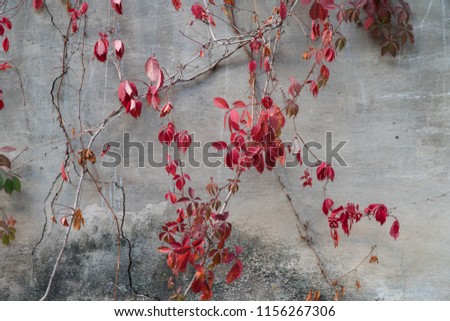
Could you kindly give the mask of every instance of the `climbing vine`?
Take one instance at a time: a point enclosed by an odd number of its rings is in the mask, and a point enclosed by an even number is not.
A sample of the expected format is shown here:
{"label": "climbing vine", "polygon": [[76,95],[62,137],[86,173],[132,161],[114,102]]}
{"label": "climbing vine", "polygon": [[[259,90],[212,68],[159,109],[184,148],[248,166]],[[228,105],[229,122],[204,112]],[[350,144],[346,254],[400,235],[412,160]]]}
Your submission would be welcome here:
{"label": "climbing vine", "polygon": [[[35,10],[47,10],[55,26],[63,39],[63,54],[61,58],[61,74],[54,80],[51,92],[53,108],[65,139],[65,154],[48,197],[51,210],[50,217],[52,222],[67,227],[66,234],[42,299],[47,297],[72,230],[81,230],[86,222],[80,204],[83,193],[83,185],[91,180],[105,202],[116,224],[117,254],[114,296],[116,300],[119,277],[121,242],[123,237],[118,216],[98,184],[99,179],[95,170],[98,159],[109,153],[109,146],[105,144],[101,153],[92,148],[100,133],[122,117],[138,118],[145,112],[152,113],[163,120],[159,129],[152,128],[151,134],[160,144],[170,146],[165,169],[172,187],[162,196],[170,203],[175,217],[163,225],[159,234],[161,245],[158,251],[166,257],[167,266],[173,273],[167,284],[175,292],[170,299],[184,300],[191,291],[202,300],[211,300],[218,269],[224,266],[228,269],[225,280],[229,284],[239,279],[245,267],[241,255],[245,248],[227,245],[234,229],[228,218],[234,214],[227,209],[232,197],[246,186],[240,180],[249,171],[265,172],[284,165],[288,156],[295,157],[297,164],[298,184],[305,188],[321,183],[324,201],[316,207],[324,216],[324,228],[329,229],[332,242],[337,247],[342,233],[348,236],[357,223],[363,219],[372,219],[381,225],[391,220],[390,235],[395,239],[399,238],[400,223],[384,204],[375,202],[363,207],[353,201],[339,202],[333,197],[331,185],[335,178],[334,166],[309,150],[296,123],[297,117],[301,114],[300,99],[306,94],[318,99],[329,81],[339,81],[339,75],[332,75],[329,66],[336,61],[347,41],[339,27],[344,23],[353,23],[366,29],[379,42],[382,55],[396,56],[403,46],[414,41],[410,20],[410,6],[403,0],[368,0],[346,1],[338,4],[333,0],[280,0],[268,16],[261,15],[257,1],[248,1],[249,5],[233,0],[215,0],[193,2],[174,0],[166,5],[168,10],[185,11],[190,12],[189,27],[200,29],[206,34],[199,39],[185,38],[197,45],[196,51],[173,72],[161,65],[154,54],[142,63],[142,79],[128,79],[122,68],[122,62],[127,59],[127,39],[122,39],[116,24],[118,20],[128,23],[133,14],[127,11],[127,1],[110,0],[115,19],[102,30],[88,30],[87,20],[92,19],[88,1],[67,1],[67,27],[61,27],[55,25],[52,14],[44,1],[32,1]],[[191,148],[193,128],[181,128],[174,116],[183,117],[173,101],[173,89],[215,69],[221,63],[242,50],[248,58],[239,76],[248,78],[248,86],[239,97],[221,97],[217,95],[203,108],[214,108],[223,115],[223,122],[228,134],[224,140],[214,137],[212,146],[223,155],[224,165],[230,170],[227,183],[220,186],[212,176],[203,191],[195,190],[188,172],[182,165],[184,154]],[[72,52],[80,52],[83,65],[83,73],[79,93],[84,89],[84,55],[92,56],[96,63],[113,65],[117,73],[117,92],[107,93],[117,96],[118,102],[98,125],[87,129],[83,127],[81,101],[76,111],[79,124],[69,129],[62,111],[60,92],[66,82]],[[287,78],[277,73],[277,55],[283,46],[283,37],[288,28],[304,33],[309,45],[298,52],[299,63],[308,67],[305,74],[291,74]],[[3,50],[9,52],[9,34],[12,24],[7,13],[22,8],[23,0],[19,5],[1,13],[0,28]],[[2,211],[0,235],[6,246],[14,239],[16,220]],[[14,191],[21,191],[18,176],[2,168],[0,172],[0,188],[10,194]],[[73,204],[62,210],[54,208],[60,194],[68,182],[76,185]],[[182,71],[205,58],[206,54],[210,59],[205,68],[188,75]],[[218,36],[217,28],[228,28],[233,34],[225,38]],[[95,43],[88,44],[85,39],[88,32],[97,35]],[[305,152],[316,161],[312,166],[304,164]],[[6,60],[0,63],[0,70],[5,72],[12,67]],[[342,295],[335,282],[330,282],[338,300]],[[10,108],[3,100],[3,93],[0,87],[0,109]],[[251,26],[245,28],[237,23],[237,15],[240,21],[248,20]],[[295,130],[294,134],[284,131],[289,121]],[[189,282],[181,282],[179,274],[189,274]]]}

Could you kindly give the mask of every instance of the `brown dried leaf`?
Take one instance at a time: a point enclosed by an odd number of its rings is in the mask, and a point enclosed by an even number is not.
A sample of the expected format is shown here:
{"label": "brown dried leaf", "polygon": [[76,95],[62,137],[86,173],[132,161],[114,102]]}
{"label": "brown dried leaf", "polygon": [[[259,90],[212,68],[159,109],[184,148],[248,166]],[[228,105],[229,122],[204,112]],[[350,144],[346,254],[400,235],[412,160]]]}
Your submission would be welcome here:
{"label": "brown dried leaf", "polygon": [[371,256],[369,263],[379,263],[378,257],[374,255],[375,256]]}
{"label": "brown dried leaf", "polygon": [[3,166],[7,167],[7,168],[11,169],[11,163],[9,159],[5,155],[1,154],[0,155],[0,167]]}
{"label": "brown dried leaf", "polygon": [[307,297],[306,297],[305,301],[311,301],[312,299],[312,291],[310,290]]}
{"label": "brown dried leaf", "polygon": [[80,230],[81,226],[82,223],[83,227],[85,222],[81,211],[78,207],[75,212],[74,214],[73,223],[73,228],[78,231]]}
{"label": "brown dried leaf", "polygon": [[95,165],[96,161],[96,157],[93,151],[89,149],[85,148],[78,152],[79,157],[78,162],[81,166],[85,166],[87,162],[88,161]]}
{"label": "brown dried leaf", "polygon": [[359,280],[357,280],[356,283],[356,288],[359,289],[361,288],[361,284]]}
{"label": "brown dried leaf", "polygon": [[317,290],[314,294],[314,301],[319,301],[321,294],[319,290]]}

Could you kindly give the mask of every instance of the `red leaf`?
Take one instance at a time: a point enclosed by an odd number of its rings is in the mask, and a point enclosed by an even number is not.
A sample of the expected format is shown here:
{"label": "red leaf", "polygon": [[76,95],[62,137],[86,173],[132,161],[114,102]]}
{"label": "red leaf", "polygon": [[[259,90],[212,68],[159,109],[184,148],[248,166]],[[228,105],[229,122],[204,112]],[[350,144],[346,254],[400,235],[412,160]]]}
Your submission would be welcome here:
{"label": "red leaf", "polygon": [[73,33],[76,33],[78,31],[78,27],[77,18],[75,18],[72,14],[72,25],[71,23]]}
{"label": "red leaf", "polygon": [[168,192],[167,194],[166,192],[165,199],[169,201],[173,204],[177,202],[177,198],[175,194],[171,192]]}
{"label": "red leaf", "polygon": [[257,65],[257,62],[255,60],[251,60],[248,64],[248,68],[250,73],[255,73]]}
{"label": "red leaf", "polygon": [[320,23],[318,21],[314,20],[312,20],[312,23],[310,35],[312,41],[315,41],[320,35]]}
{"label": "red leaf", "polygon": [[116,56],[118,60],[121,60],[124,54],[124,50],[125,50],[123,42],[120,40],[115,40],[113,44],[115,51]]}
{"label": "red leaf", "polygon": [[105,62],[107,58],[107,55],[109,46],[109,42],[103,34],[99,40],[98,40],[94,46],[94,56],[101,62]]}
{"label": "red leaf", "polygon": [[329,215],[328,214],[334,203],[332,199],[328,198],[326,198],[323,203],[322,210],[325,215]]}
{"label": "red leaf", "polygon": [[330,62],[334,60],[335,58],[335,54],[334,50],[330,47],[329,48],[328,47],[324,53],[325,58],[327,62]]}
{"label": "red leaf", "polygon": [[365,29],[369,29],[371,25],[372,25],[374,21],[374,17],[373,16],[369,16],[366,20],[364,24]]}
{"label": "red leaf", "polygon": [[164,254],[168,254],[172,252],[172,249],[168,247],[163,246],[158,249],[159,252]]}
{"label": "red leaf", "polygon": [[0,36],[3,37],[5,32],[5,30],[2,24],[1,23],[0,21]]}
{"label": "red leaf", "polygon": [[301,86],[299,82],[294,78],[293,77],[289,77],[289,80],[291,83],[290,87],[288,89],[289,94],[294,97],[298,95],[300,95],[299,94],[301,90]]}
{"label": "red leaf", "polygon": [[239,122],[239,113],[234,109],[230,111],[229,118],[229,124],[230,132],[232,128],[233,129],[237,131],[240,129]]}
{"label": "red leaf", "polygon": [[0,66],[0,71],[6,70],[12,68],[9,64],[8,62],[3,62],[5,63],[1,63]]}
{"label": "red leaf", "polygon": [[208,16],[207,15],[205,10],[200,3],[196,3],[191,6],[191,11],[195,18],[199,20],[203,19]]}
{"label": "red leaf", "polygon": [[266,72],[270,72],[271,70],[271,66],[269,57],[266,57],[264,60],[264,68]]}
{"label": "red leaf", "polygon": [[133,82],[125,80],[125,81],[121,82],[118,88],[118,97],[123,106],[126,107],[131,99],[138,95],[138,93],[137,88]]}
{"label": "red leaf", "polygon": [[122,7],[122,0],[111,0],[111,5],[116,12],[120,15],[122,15],[123,12]]}
{"label": "red leaf", "polygon": [[192,143],[192,139],[188,132],[187,131],[183,131],[177,134],[175,139],[177,144],[178,149],[182,152],[185,153],[191,144]]}
{"label": "red leaf", "polygon": [[8,37],[5,37],[2,43],[3,48],[5,52],[8,52],[9,50],[9,41]]}
{"label": "red leaf", "polygon": [[68,177],[66,171],[65,172],[64,161],[61,167],[61,176],[64,182],[65,180],[66,182],[68,181]]}
{"label": "red leaf", "polygon": [[261,173],[263,172],[265,168],[265,164],[264,159],[261,155],[262,154],[255,154],[253,158],[253,164],[252,164],[259,173]]}
{"label": "red leaf", "polygon": [[43,0],[33,0],[33,6],[36,10],[40,9],[43,4]]}
{"label": "red leaf", "polygon": [[160,72],[160,76],[156,84],[156,88],[159,88],[157,89],[161,88],[164,83],[164,75],[162,69]]}
{"label": "red leaf", "polygon": [[60,220],[61,224],[66,227],[69,227],[69,223],[66,217],[62,217]]}
{"label": "red leaf", "polygon": [[228,273],[226,279],[227,284],[229,284],[231,283],[241,276],[242,272],[242,264],[240,260],[238,258],[235,263]]}
{"label": "red leaf", "polygon": [[383,204],[370,204],[364,211],[365,213],[370,215],[374,215],[375,219],[382,225],[384,224],[388,215],[388,211],[387,207]]}
{"label": "red leaf", "polygon": [[16,148],[11,146],[2,146],[4,147],[0,147],[0,152],[2,152],[7,153],[12,152],[16,150]]}
{"label": "red leaf", "polygon": [[194,200],[194,189],[191,187],[188,188],[188,193],[192,200],[193,198]]}
{"label": "red leaf", "polygon": [[309,14],[312,20],[314,20],[319,19],[323,21],[327,18],[328,14],[328,10],[322,6],[319,2],[314,2],[310,9]]}
{"label": "red leaf", "polygon": [[10,30],[12,27],[12,23],[8,18],[4,17],[3,16],[2,21],[3,23],[8,30]]}
{"label": "red leaf", "polygon": [[237,255],[239,256],[243,251],[242,247],[241,247],[237,245],[235,245],[235,251],[236,255]]}
{"label": "red leaf", "polygon": [[173,252],[175,252],[177,254],[181,255],[185,254],[191,250],[191,246],[184,246],[186,247],[181,247],[174,250]]}
{"label": "red leaf", "polygon": [[89,7],[87,2],[84,2],[81,7],[80,10],[80,14],[83,15],[87,13]]}
{"label": "red leaf", "polygon": [[233,104],[234,107],[239,108],[245,108],[247,106],[243,101],[239,100],[237,102],[236,100]]}
{"label": "red leaf", "polygon": [[160,97],[159,99],[158,88],[155,86],[150,86],[147,93],[146,98],[147,102],[149,106],[152,105],[154,109],[159,111]]}
{"label": "red leaf", "polygon": [[181,8],[182,4],[180,0],[172,0],[172,3],[174,7],[177,11]]}
{"label": "red leaf", "polygon": [[212,16],[210,15],[209,14],[208,19],[209,24],[210,24],[215,27],[216,25],[216,24]]}
{"label": "red leaf", "polygon": [[285,2],[283,1],[285,0],[281,0],[280,3],[280,10],[279,8],[280,14],[280,18],[283,20],[285,20],[287,16],[287,7]]}
{"label": "red leaf", "polygon": [[175,132],[175,128],[173,124],[174,123],[169,122],[166,127],[162,126],[159,132],[158,137],[158,138],[161,144],[165,144],[164,143],[168,145],[173,141]]}
{"label": "red leaf", "polygon": [[299,167],[300,166],[303,164],[302,155],[301,157],[301,153],[299,150],[296,154],[295,152],[295,157],[299,163]]}
{"label": "red leaf", "polygon": [[214,97],[214,105],[219,108],[225,109],[229,109],[229,106],[226,100],[220,97],[216,97],[215,99]]}
{"label": "red leaf", "polygon": [[395,220],[392,225],[390,230],[390,234],[394,239],[395,240],[399,237],[399,233],[400,225],[398,220]]}
{"label": "red leaf", "polygon": [[218,150],[222,150],[227,148],[227,143],[224,141],[219,141],[212,143],[212,146]]}
{"label": "red leaf", "polygon": [[239,162],[240,155],[238,150],[236,148],[232,148],[228,153],[225,160],[228,167],[231,168]]}
{"label": "red leaf", "polygon": [[172,106],[171,102],[169,102],[161,109],[160,116],[160,117],[164,117],[168,114],[170,113],[173,108],[173,104]]}
{"label": "red leaf", "polygon": [[148,77],[152,82],[154,82],[158,83],[160,79],[161,75],[161,70],[159,64],[157,60],[154,56],[151,56],[147,61],[145,65],[145,70]]}
{"label": "red leaf", "polygon": [[267,96],[263,97],[265,98],[262,98],[261,102],[263,106],[267,109],[270,109],[272,107],[273,103],[273,101],[271,97]]}
{"label": "red leaf", "polygon": [[139,118],[141,114],[142,104],[142,102],[138,100],[132,99],[131,99],[126,108],[126,112],[131,114],[134,118]]}
{"label": "red leaf", "polygon": [[316,98],[318,94],[319,90],[319,89],[316,82],[315,81],[311,81],[310,86],[310,90],[314,98]]}
{"label": "red leaf", "polygon": [[325,78],[323,79],[328,80],[330,75],[330,72],[328,68],[324,65],[323,64],[320,70],[320,74]]}
{"label": "red leaf", "polygon": [[316,171],[318,181],[322,181],[326,179],[330,179],[332,182],[334,179],[335,175],[334,170],[331,165],[328,164],[324,162],[322,162],[318,167]]}

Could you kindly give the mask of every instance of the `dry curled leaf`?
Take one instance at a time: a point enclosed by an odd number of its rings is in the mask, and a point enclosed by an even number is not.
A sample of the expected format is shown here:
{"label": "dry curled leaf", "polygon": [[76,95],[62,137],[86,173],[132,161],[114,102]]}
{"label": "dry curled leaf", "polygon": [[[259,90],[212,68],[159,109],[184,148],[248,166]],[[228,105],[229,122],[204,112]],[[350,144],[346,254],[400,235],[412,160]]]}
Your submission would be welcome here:
{"label": "dry curled leaf", "polygon": [[304,300],[307,301],[319,301],[321,294],[319,290],[312,292],[314,291],[310,290],[306,299]]}
{"label": "dry curled leaf", "polygon": [[371,256],[369,263],[379,263],[378,257],[376,256]]}
{"label": "dry curled leaf", "polygon": [[359,280],[357,280],[356,283],[356,288],[359,289],[361,288],[361,284]]}
{"label": "dry curled leaf", "polygon": [[1,154],[0,155],[0,167],[4,166],[10,169],[11,167],[11,163],[9,159],[5,155]]}
{"label": "dry curled leaf", "polygon": [[314,301],[319,301],[321,294],[319,290],[317,290],[314,294]]}
{"label": "dry curled leaf", "polygon": [[311,301],[312,299],[312,291],[310,290],[307,297],[306,297],[305,301]]}
{"label": "dry curled leaf", "polygon": [[87,162],[88,161],[95,165],[96,161],[96,157],[93,151],[89,149],[85,148],[78,152],[79,157],[78,162],[81,166],[85,166]]}
{"label": "dry curled leaf", "polygon": [[81,223],[84,226],[85,221],[82,214],[81,210],[79,208],[75,211],[73,219],[73,228],[78,231],[79,231],[81,227]]}

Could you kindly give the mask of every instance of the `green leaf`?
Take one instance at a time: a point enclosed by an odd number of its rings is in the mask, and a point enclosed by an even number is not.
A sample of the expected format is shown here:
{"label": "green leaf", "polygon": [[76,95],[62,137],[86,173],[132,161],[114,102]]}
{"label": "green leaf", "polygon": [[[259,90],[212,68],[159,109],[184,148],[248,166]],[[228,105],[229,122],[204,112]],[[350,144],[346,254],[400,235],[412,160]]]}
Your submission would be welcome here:
{"label": "green leaf", "polygon": [[0,172],[0,190],[3,188],[4,178],[1,171]]}
{"label": "green leaf", "polygon": [[15,232],[10,231],[8,234],[9,234],[9,239],[10,241],[14,241],[15,239]]}
{"label": "green leaf", "polygon": [[17,190],[15,191],[20,192],[21,190],[21,183],[19,179],[15,176],[14,175],[12,179],[14,190]]}
{"label": "green leaf", "polygon": [[7,194],[11,194],[13,192],[14,188],[13,181],[10,179],[6,179],[4,183],[4,187],[5,191]]}
{"label": "green leaf", "polygon": [[346,40],[348,40],[344,37],[341,37],[337,39],[335,43],[335,47],[340,51],[344,48],[346,44]]}
{"label": "green leaf", "polygon": [[2,243],[7,246],[9,246],[10,245],[9,238],[8,234],[6,233],[5,233],[2,238]]}

